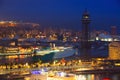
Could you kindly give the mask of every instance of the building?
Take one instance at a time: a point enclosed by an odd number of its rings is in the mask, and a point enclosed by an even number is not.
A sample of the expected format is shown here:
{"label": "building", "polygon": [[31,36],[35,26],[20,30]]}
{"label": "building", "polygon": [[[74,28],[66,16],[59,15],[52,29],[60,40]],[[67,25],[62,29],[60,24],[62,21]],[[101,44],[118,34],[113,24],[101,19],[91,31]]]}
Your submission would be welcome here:
{"label": "building", "polygon": [[80,54],[81,58],[81,59],[85,60],[89,60],[91,55],[90,56],[90,51],[89,51],[91,47],[90,44],[90,32],[89,25],[91,21],[90,18],[90,16],[87,10],[83,13],[82,17],[82,21],[81,19],[82,23],[82,29],[81,42],[81,56]]}
{"label": "building", "polygon": [[115,36],[116,34],[117,36],[117,30],[116,26],[112,26],[111,29],[111,35]]}
{"label": "building", "polygon": [[118,42],[113,42],[109,44],[109,59],[114,60],[120,60],[120,43]]}

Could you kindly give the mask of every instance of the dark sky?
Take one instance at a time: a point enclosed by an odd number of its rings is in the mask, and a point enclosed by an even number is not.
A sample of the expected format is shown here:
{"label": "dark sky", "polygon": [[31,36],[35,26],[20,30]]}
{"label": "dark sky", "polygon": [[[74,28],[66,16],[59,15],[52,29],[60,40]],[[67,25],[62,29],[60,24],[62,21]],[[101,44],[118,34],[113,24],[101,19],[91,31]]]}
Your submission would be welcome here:
{"label": "dark sky", "polygon": [[92,20],[91,24],[91,28],[98,29],[105,29],[109,30],[111,26],[116,25],[114,26],[120,27],[120,1],[118,0],[0,0],[0,20],[13,20],[27,22],[36,22],[40,24],[42,26],[52,26],[61,27],[72,28],[76,28],[74,29],[80,28],[81,24],[80,22],[82,14],[85,10],[87,8],[90,14]]}

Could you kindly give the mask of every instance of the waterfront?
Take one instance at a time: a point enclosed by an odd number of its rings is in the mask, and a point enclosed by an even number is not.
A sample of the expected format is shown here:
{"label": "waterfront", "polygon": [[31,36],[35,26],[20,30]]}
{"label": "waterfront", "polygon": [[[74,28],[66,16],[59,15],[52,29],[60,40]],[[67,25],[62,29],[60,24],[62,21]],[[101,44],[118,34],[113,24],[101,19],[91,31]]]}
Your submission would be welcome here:
{"label": "waterfront", "polygon": [[[78,52],[76,54],[75,50],[79,50],[72,46],[66,47],[64,45],[60,46],[48,47],[41,48],[37,47],[32,48],[33,51],[37,50],[36,51],[36,55],[34,52],[32,52],[26,57],[18,59],[18,61],[8,61],[8,63],[4,64],[6,63],[1,63],[0,68],[1,69],[0,71],[2,76],[0,76],[1,79],[3,77],[3,80],[17,80],[15,79],[24,80],[36,80],[34,79],[43,80],[106,80],[108,78],[110,78],[110,80],[119,80],[120,77],[119,76],[120,69],[116,70],[116,72],[113,71],[115,70],[111,70],[112,68],[119,67],[120,60],[111,60],[109,61],[108,59],[100,57],[100,58],[97,56],[102,55],[106,55],[109,53],[106,53],[108,48],[103,44],[105,44],[108,42],[102,42],[101,41],[102,45],[97,46],[96,47],[91,49],[96,51],[93,51],[92,55],[96,56],[94,59],[94,56],[90,62],[85,62],[80,59],[80,54],[82,53]],[[61,71],[62,72],[68,72],[65,74],[71,74],[75,76],[69,76],[67,75],[63,77],[56,75],[56,73],[55,74],[54,76],[48,76],[48,73],[49,71],[52,72],[56,71],[57,72]],[[43,68],[47,68],[48,70],[47,74],[43,75],[39,74],[34,74],[30,73],[35,70],[38,70],[38,73],[40,69],[45,69]],[[85,71],[81,72],[83,71],[76,72],[74,72],[79,70],[91,70],[87,72]],[[56,52],[53,54],[55,55],[48,58],[48,55],[54,53],[52,52]],[[95,74],[95,69],[100,69],[101,71],[103,70],[103,72],[97,71]],[[5,61],[7,62],[7,59],[4,58],[3,62]],[[104,69],[108,69],[108,71],[106,72],[104,72],[105,70]],[[46,62],[46,61],[44,63],[44,60],[48,60],[46,59],[50,59]],[[3,53],[6,54],[11,54],[12,56],[12,53]],[[43,57],[44,55],[47,55],[47,57]],[[42,56],[43,58],[43,60],[42,61]],[[74,42],[73,46],[75,44]],[[21,55],[22,54],[18,53],[19,54]],[[17,56],[19,58],[18,54]],[[111,73],[114,72],[114,74]],[[6,76],[3,76],[4,74]],[[102,79],[105,78],[107,78],[106,79]],[[5,56],[0,56],[3,57]],[[15,52],[14,54],[16,54]],[[96,58],[97,57],[99,58]],[[110,72],[111,71],[113,72]],[[43,78],[44,76],[44,79]],[[47,78],[49,79],[46,79]]]}
{"label": "waterfront", "polygon": [[114,74],[116,73],[112,74],[108,74],[110,73],[104,74],[105,73],[101,74],[86,74],[74,75],[72,74],[68,76],[69,75],[65,76],[49,76],[44,74],[44,75],[37,74],[25,75],[26,76],[20,75],[4,75],[0,76],[0,79],[3,80],[119,80],[120,78],[120,73],[118,74],[119,73]]}
{"label": "waterfront", "polygon": [[[17,80],[15,79],[22,80],[37,80],[35,79],[40,80],[119,80],[120,78],[120,71],[119,67],[113,67],[113,68],[108,65],[109,66],[103,67],[96,67],[99,65],[94,66],[90,63],[92,62],[86,63],[87,62],[82,62],[79,60],[73,60],[69,61],[61,60],[57,62],[56,61],[52,63],[39,63],[29,64],[27,63],[23,65],[22,64],[16,65],[15,64],[11,66],[9,65],[5,66],[1,66],[1,71],[0,69],[1,74],[0,78],[4,80]],[[109,79],[106,78],[111,78]]]}
{"label": "waterfront", "polygon": [[[120,78],[120,74],[87,74],[85,75],[75,75],[75,77],[48,77],[48,79],[46,80],[119,80]],[[45,79],[41,79],[39,80],[43,80]]]}
{"label": "waterfront", "polygon": [[[1,5],[0,7],[1,11],[0,18],[0,80],[120,80],[120,33],[118,33],[120,17],[119,16],[120,11],[118,6],[115,5],[120,2],[108,1],[110,2],[104,0],[99,2],[100,1],[95,1],[87,0],[89,1],[75,0],[49,0],[26,0],[22,1],[12,0],[5,0],[0,1]],[[109,28],[109,31],[104,30]],[[87,9],[83,9],[86,7]]]}
{"label": "waterfront", "polygon": [[120,74],[108,74],[110,73],[106,74],[102,73],[104,74],[90,74],[84,75],[80,75],[76,76],[79,78],[77,79],[75,80],[119,80],[120,78]]}

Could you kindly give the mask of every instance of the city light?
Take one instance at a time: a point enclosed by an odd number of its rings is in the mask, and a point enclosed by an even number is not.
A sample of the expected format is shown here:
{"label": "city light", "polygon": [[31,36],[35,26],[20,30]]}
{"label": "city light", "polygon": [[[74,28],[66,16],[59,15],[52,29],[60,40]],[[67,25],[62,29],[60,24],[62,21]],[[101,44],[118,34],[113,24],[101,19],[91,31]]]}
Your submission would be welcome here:
{"label": "city light", "polygon": [[[0,4],[2,1],[2,7],[0,6],[1,10],[0,19],[1,19],[0,24],[0,80],[58,80],[113,80],[120,80],[120,32],[119,28],[120,14],[120,10],[118,4],[120,3],[115,1],[117,0],[113,0],[105,1],[107,0],[99,1],[94,0],[94,3],[90,0],[86,1],[82,0],[77,1],[75,0],[60,0],[62,1],[54,0],[47,1],[41,0],[30,0],[29,2],[24,0],[17,1],[17,0],[11,1],[13,0],[7,0],[5,2],[0,0]],[[89,8],[82,11],[85,6]]]}
{"label": "city light", "polygon": [[103,80],[110,80],[110,78],[103,78]]}
{"label": "city light", "polygon": [[83,75],[77,75],[76,78],[76,80],[87,80],[85,76]]}

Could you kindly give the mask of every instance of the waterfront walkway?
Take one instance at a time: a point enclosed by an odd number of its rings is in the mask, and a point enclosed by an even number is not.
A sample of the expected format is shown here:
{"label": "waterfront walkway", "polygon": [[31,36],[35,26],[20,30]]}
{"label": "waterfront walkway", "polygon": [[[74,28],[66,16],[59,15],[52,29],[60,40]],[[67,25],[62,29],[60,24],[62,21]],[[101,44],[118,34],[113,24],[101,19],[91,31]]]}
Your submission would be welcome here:
{"label": "waterfront walkway", "polygon": [[21,72],[25,71],[28,72],[26,71],[30,72],[36,70],[44,70],[44,69],[48,71],[66,71],[64,72],[76,71],[77,69],[82,70],[93,70],[93,68],[89,66],[52,66],[50,67],[43,67],[29,68],[24,68],[10,69],[2,69],[0,70],[0,74],[8,74],[14,72],[14,73],[17,72]]}
{"label": "waterfront walkway", "polygon": [[20,74],[18,73],[25,73],[23,72],[31,73],[33,71],[42,71],[40,70],[47,71],[63,71],[68,73],[79,74],[77,75],[82,74],[95,74],[110,73],[120,73],[120,68],[109,68],[105,69],[107,68],[97,67],[95,68],[91,66],[86,65],[78,66],[74,66],[76,65],[72,66],[56,66],[46,67],[42,67],[28,68],[13,69],[2,69],[0,70],[0,74],[5,74],[16,73]]}

